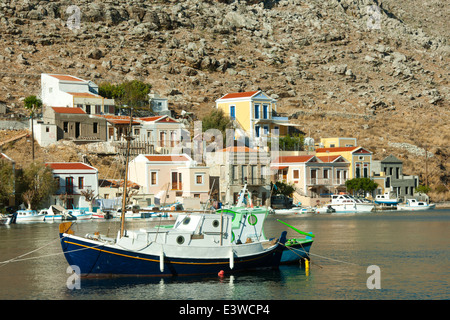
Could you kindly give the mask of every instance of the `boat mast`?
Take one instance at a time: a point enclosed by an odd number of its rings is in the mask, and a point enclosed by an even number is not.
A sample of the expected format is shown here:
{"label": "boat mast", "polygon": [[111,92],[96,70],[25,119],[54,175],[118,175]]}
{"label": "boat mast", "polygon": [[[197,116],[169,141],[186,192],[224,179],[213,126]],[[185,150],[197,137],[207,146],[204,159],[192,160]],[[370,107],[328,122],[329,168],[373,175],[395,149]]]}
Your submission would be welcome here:
{"label": "boat mast", "polygon": [[130,148],[130,143],[132,139],[131,135],[132,131],[132,113],[133,109],[131,106],[130,111],[130,121],[128,133],[125,137],[127,141],[126,155],[125,172],[123,188],[122,201],[121,223],[120,236],[120,238],[123,237],[124,232],[125,218],[125,212],[127,193],[127,186],[128,182],[127,178],[128,174],[128,167]]}

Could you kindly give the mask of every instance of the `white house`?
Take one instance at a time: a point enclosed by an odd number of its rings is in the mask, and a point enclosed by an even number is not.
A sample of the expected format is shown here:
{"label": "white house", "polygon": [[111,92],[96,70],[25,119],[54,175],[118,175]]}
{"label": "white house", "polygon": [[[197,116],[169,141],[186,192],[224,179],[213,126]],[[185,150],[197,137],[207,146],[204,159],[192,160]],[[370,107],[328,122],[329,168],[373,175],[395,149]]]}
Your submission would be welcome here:
{"label": "white house", "polygon": [[160,115],[166,115],[170,116],[171,112],[168,108],[168,100],[169,99],[160,97],[158,93],[151,93],[147,96],[149,96],[149,103],[152,111]]}
{"label": "white house", "polygon": [[86,112],[86,114],[114,114],[114,99],[106,99],[99,95],[98,90],[98,85],[92,82],[71,75],[49,74],[41,74],[41,99],[44,106],[55,107],[76,107],[80,108]]}
{"label": "white house", "polygon": [[81,193],[81,191],[91,189],[96,197],[99,193],[98,180],[98,170],[95,168],[84,163],[78,162],[54,162],[45,164],[52,169],[53,176],[57,180],[59,187],[55,194],[51,198],[51,204],[58,204],[63,206],[68,209],[74,209],[89,210],[89,204]]}
{"label": "white house", "polygon": [[140,127],[135,127],[133,133],[135,137],[139,137],[140,141],[146,141],[154,145],[157,152],[162,153],[172,153],[173,148],[178,146],[181,141],[183,136],[187,139],[189,139],[189,132],[183,129],[183,124],[169,116],[165,115],[161,116],[144,117],[137,119],[141,124]]}

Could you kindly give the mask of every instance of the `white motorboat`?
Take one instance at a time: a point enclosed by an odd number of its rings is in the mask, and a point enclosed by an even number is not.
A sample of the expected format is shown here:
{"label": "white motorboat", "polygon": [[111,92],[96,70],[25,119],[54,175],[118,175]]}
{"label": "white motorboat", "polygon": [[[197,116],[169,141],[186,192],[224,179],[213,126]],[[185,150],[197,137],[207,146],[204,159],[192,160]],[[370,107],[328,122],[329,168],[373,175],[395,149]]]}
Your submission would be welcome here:
{"label": "white motorboat", "polygon": [[31,210],[26,209],[22,210],[19,210],[15,213],[17,213],[16,218],[16,223],[29,222],[43,222],[45,217],[45,214],[41,213],[39,213],[35,210]]}
{"label": "white motorboat", "polygon": [[274,213],[277,214],[310,214],[317,213],[315,209],[316,208],[308,207],[302,207],[294,206],[290,208],[278,209],[274,209]]}
{"label": "white motorboat", "polygon": [[407,199],[405,204],[401,204],[397,205],[397,210],[412,211],[419,211],[430,210],[435,208],[435,204],[431,204],[424,201],[419,201],[415,199]]}
{"label": "white motorboat", "polygon": [[392,195],[388,192],[385,193],[381,195],[376,195],[374,202],[378,204],[392,205],[396,205],[399,203],[399,199],[396,197],[392,197]]}
{"label": "white motorboat", "polygon": [[374,204],[368,201],[363,199],[359,199],[347,194],[340,194],[336,195],[331,195],[331,203],[325,205],[324,207],[328,208],[329,206],[336,211],[334,213],[348,213],[365,212],[369,212],[373,210],[375,206]]}
{"label": "white motorboat", "polygon": [[14,216],[13,214],[9,214],[5,215],[4,214],[0,214],[0,225],[8,225],[12,223],[14,218]]}
{"label": "white motorboat", "polygon": [[83,211],[78,209],[70,209],[66,211],[72,216],[76,218],[76,220],[88,220],[92,219],[92,212]]}
{"label": "white motorboat", "polygon": [[40,210],[39,214],[44,214],[44,221],[49,222],[56,221],[69,220],[73,220],[76,218],[67,212],[67,210],[60,206],[56,205],[51,205],[48,209],[44,209]]}

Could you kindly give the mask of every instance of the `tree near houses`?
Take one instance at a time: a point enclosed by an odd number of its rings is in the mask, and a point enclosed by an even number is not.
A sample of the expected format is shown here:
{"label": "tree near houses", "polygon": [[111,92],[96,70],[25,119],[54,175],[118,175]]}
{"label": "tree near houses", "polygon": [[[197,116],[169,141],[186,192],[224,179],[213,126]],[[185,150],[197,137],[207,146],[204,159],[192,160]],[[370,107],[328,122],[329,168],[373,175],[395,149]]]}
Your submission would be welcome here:
{"label": "tree near houses", "polygon": [[34,162],[24,169],[19,180],[20,182],[20,188],[22,191],[22,198],[27,205],[28,209],[38,209],[39,205],[48,199],[50,195],[54,194],[58,187],[50,168],[42,164]]}
{"label": "tree near houses", "polygon": [[86,190],[81,190],[80,192],[83,197],[84,195],[85,201],[89,203],[89,212],[92,212],[93,210],[93,201],[97,196],[91,188],[87,188]]}
{"label": "tree near houses", "polygon": [[137,80],[133,80],[117,84],[105,83],[99,84],[99,94],[104,97],[111,99],[115,99],[120,105],[126,105],[129,107],[133,107],[135,111],[141,109],[145,109],[146,106],[149,107],[148,102],[151,85]]}
{"label": "tree near houses", "polygon": [[7,207],[9,204],[9,200],[14,191],[14,173],[12,167],[12,165],[8,162],[0,160],[0,207]]}
{"label": "tree near houses", "polygon": [[347,180],[345,183],[346,187],[348,191],[359,196],[364,196],[365,193],[368,192],[372,193],[378,186],[379,185],[369,178],[353,178],[355,179]]}
{"label": "tree near houses", "polygon": [[[202,132],[206,133],[206,138],[207,142],[215,145],[218,149],[225,148],[226,144],[226,130],[232,128],[232,122],[230,118],[224,114],[222,109],[216,110],[218,109],[214,109],[202,119]],[[216,136],[218,136],[218,131],[216,134],[212,134],[217,130],[222,134],[222,141],[215,141]],[[220,147],[220,142],[222,144]]]}

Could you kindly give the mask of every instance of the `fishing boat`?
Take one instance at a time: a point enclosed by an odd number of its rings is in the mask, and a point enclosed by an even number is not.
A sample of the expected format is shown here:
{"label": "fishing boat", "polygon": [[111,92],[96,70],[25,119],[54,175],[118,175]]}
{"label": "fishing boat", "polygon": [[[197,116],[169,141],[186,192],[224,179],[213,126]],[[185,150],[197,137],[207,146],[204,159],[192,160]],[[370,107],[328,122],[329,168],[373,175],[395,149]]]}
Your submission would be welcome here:
{"label": "fishing boat", "polygon": [[84,211],[77,209],[70,209],[66,211],[68,212],[67,213],[76,218],[76,220],[88,220],[92,219],[93,212]]}
{"label": "fishing boat", "polygon": [[40,214],[44,214],[44,221],[48,222],[64,220],[75,220],[76,218],[68,212],[67,211],[67,210],[60,206],[56,205],[51,205],[48,209],[44,209],[40,210]]}
{"label": "fishing boat", "polygon": [[397,206],[397,210],[408,211],[419,211],[430,210],[435,208],[435,204],[428,203],[424,201],[419,201],[415,199],[407,199],[405,204],[398,204]]}
{"label": "fishing boat", "polygon": [[0,214],[0,225],[8,225],[12,223],[13,223],[15,216],[14,214]]}
{"label": "fishing boat", "polygon": [[41,213],[39,213],[35,210],[25,209],[21,210],[16,211],[16,223],[31,222],[43,222],[44,220],[45,214]]}
{"label": "fishing boat", "polygon": [[312,214],[317,213],[315,209],[315,208],[310,207],[306,207],[292,206],[291,208],[279,209],[274,209],[274,213],[277,214],[286,214],[290,215],[294,214]]}
{"label": "fishing boat", "polygon": [[399,203],[399,199],[396,197],[392,197],[391,193],[390,192],[386,192],[386,193],[380,195],[376,195],[374,202],[378,204],[391,205],[396,205]]}
{"label": "fishing boat", "polygon": [[[374,204],[368,201],[363,199],[359,199],[347,194],[339,194],[337,195],[332,195],[330,203],[324,205],[325,209],[326,208],[330,207],[335,210],[335,213],[347,213],[368,212],[372,211],[375,206]],[[319,211],[322,213],[322,210]]]}
{"label": "fishing boat", "polygon": [[[280,238],[273,241],[249,234],[246,230],[250,229],[247,223],[233,220],[234,215],[223,213],[219,214],[197,213],[179,214],[174,225],[166,228],[155,227],[136,230],[125,230],[126,197],[124,195],[122,205],[120,229],[116,237],[112,238],[95,233],[79,236],[75,235],[71,227],[71,222],[60,223],[59,231],[62,250],[69,265],[77,266],[80,276],[119,275],[173,276],[226,273],[264,268],[277,268],[280,262],[282,247],[286,241],[286,231],[282,232]],[[131,136],[127,134],[127,151],[123,195],[127,194],[126,190],[128,171],[128,160]],[[250,239],[244,243],[238,240],[242,235]],[[130,116],[130,134],[132,121]]]}
{"label": "fishing boat", "polygon": [[[134,230],[126,230],[119,232],[116,238],[109,238],[95,233],[84,236],[75,236],[70,228],[71,222],[61,223],[60,228],[60,236],[62,249],[69,265],[77,265],[81,276],[122,275],[171,276],[209,274],[217,274],[221,271],[228,273],[239,271],[266,268],[277,268],[280,262],[282,247],[286,240],[286,230],[282,233],[278,241],[272,241],[264,239],[258,239],[256,235],[252,235],[245,229],[250,229],[247,223],[233,222],[233,216],[229,214],[179,214],[173,228],[153,228]],[[247,238],[245,242],[239,241],[242,235]]]}

